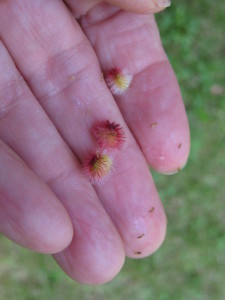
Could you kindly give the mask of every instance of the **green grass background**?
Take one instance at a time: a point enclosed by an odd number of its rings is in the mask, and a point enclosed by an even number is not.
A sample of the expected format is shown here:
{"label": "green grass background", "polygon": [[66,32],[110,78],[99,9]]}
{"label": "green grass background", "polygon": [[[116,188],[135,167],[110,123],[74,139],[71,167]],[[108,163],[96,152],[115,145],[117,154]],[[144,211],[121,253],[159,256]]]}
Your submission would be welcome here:
{"label": "green grass background", "polygon": [[191,153],[188,165],[182,172],[171,177],[153,174],[168,217],[168,228],[166,240],[160,250],[151,257],[141,260],[127,260],[121,273],[111,282],[103,286],[97,287],[83,286],[73,282],[59,269],[51,257],[36,254],[21,248],[1,236],[0,241],[0,300],[6,300],[65,299],[102,300],[125,299],[145,300],[149,299],[170,300],[192,300],[225,299],[225,198],[225,88],[225,42],[224,27],[225,3],[221,0],[214,1],[210,0],[174,0],[172,7],[157,16],[163,42],[180,83],[191,127],[192,141]]}

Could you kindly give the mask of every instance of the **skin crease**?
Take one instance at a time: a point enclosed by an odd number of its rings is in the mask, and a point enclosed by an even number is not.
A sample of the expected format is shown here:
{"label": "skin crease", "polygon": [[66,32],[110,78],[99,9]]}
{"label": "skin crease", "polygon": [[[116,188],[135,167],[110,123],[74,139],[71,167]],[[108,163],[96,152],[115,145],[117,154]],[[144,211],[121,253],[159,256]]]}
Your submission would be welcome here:
{"label": "skin crease", "polygon": [[[101,284],[110,280],[118,273],[124,263],[124,255],[137,258],[146,256],[154,252],[161,244],[165,236],[166,224],[166,217],[147,166],[146,158],[156,170],[165,173],[173,172],[185,164],[190,148],[188,124],[176,79],[161,46],[157,29],[153,17],[124,12],[115,7],[91,1],[67,1],[68,8],[59,0],[44,1],[13,0],[0,3],[0,37],[3,43],[0,47],[0,62],[3,67],[0,71],[0,137],[3,142],[2,152],[6,152],[4,143],[13,149],[24,161],[23,174],[12,160],[11,167],[24,177],[29,173],[31,186],[43,185],[45,203],[55,203],[55,212],[47,211],[45,215],[45,221],[37,232],[40,244],[35,246],[30,236],[33,230],[20,233],[15,230],[13,237],[2,224],[9,223],[7,213],[2,214],[0,220],[0,228],[3,234],[28,248],[38,251],[54,253],[65,248],[65,250],[55,255],[57,261],[67,274],[79,282],[91,284]],[[124,148],[114,156],[114,173],[104,185],[93,188],[82,174],[80,165],[89,150],[94,150],[96,146],[90,132],[91,125],[100,118],[119,122],[124,129],[127,137]],[[101,79],[101,69],[106,70],[113,65],[125,65],[134,77],[131,88],[115,102],[106,85]],[[48,225],[48,214],[52,222],[63,221],[65,240],[57,249],[56,239],[50,245],[39,247],[45,244]],[[9,206],[13,216],[14,204],[22,199],[11,191],[11,203],[7,204],[3,196],[0,201],[6,213]],[[36,193],[30,195],[31,201],[43,203],[43,196]],[[8,199],[5,187],[7,183],[3,182],[0,193]],[[31,206],[25,209],[28,216],[36,215]],[[25,208],[21,207],[19,216],[24,216]],[[70,219],[73,226],[73,238],[71,244],[72,232]],[[45,235],[42,239],[41,234],[44,229]],[[74,19],[79,18],[79,25]],[[9,166],[3,165],[5,171]],[[21,222],[19,217],[15,222]],[[67,213],[61,206],[66,207]]]}

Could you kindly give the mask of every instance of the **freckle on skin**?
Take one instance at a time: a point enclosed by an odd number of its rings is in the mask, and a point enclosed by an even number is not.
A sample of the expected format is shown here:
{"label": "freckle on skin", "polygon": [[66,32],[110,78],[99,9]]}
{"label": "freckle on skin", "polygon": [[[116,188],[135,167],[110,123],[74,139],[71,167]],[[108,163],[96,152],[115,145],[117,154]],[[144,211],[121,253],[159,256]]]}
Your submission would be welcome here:
{"label": "freckle on skin", "polygon": [[153,128],[157,127],[159,125],[157,124],[159,123],[155,122],[151,124],[150,127]]}
{"label": "freckle on skin", "polygon": [[149,211],[149,213],[153,213],[155,209],[153,206]]}
{"label": "freckle on skin", "polygon": [[138,239],[140,239],[145,236],[145,234],[141,234],[143,235],[138,236]]}
{"label": "freckle on skin", "polygon": [[141,255],[143,253],[139,251],[138,251],[133,253],[136,255]]}

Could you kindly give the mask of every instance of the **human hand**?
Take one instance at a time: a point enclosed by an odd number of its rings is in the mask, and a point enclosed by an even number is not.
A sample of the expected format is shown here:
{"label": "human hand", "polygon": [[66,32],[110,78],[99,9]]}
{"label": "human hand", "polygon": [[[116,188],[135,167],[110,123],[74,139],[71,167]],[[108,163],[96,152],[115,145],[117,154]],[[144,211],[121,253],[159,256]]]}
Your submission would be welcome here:
{"label": "human hand", "polygon": [[[189,151],[189,133],[187,120],[176,79],[162,48],[153,16],[128,13],[106,4],[99,4],[91,8],[78,1],[67,1],[70,10],[79,20],[80,26],[72,17],[62,1],[43,1],[13,0],[0,2],[0,36],[3,43],[0,44],[0,135],[1,141],[0,154],[1,171],[0,184],[0,231],[14,241],[28,248],[44,253],[55,253],[67,248],[54,256],[60,265],[72,278],[81,282],[94,284],[106,282],[115,276],[122,267],[125,254],[130,257],[144,257],[154,252],[160,245],[164,239],[166,227],[166,218],[147,165],[146,159],[154,169],[162,173],[172,173],[183,167],[186,162]],[[106,119],[115,121],[122,125],[126,133],[126,144],[115,158],[113,175],[102,185],[93,187],[83,176],[80,163],[95,146],[89,132],[93,122]],[[126,67],[134,77],[132,84],[124,95],[114,100],[101,77],[101,69],[106,70],[115,66]]]}

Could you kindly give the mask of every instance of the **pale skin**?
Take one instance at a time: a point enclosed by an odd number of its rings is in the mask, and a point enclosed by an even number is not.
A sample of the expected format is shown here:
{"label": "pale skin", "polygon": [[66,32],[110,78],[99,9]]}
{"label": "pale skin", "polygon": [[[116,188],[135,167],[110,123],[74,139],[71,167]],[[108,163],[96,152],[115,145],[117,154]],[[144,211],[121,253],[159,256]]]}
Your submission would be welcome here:
{"label": "pale skin", "polygon": [[[0,231],[13,241],[25,247],[41,253],[51,253],[64,271],[73,279],[86,284],[102,284],[116,276],[122,267],[125,257],[140,258],[152,254],[161,244],[164,239],[166,230],[166,217],[149,170],[148,164],[158,172],[166,174],[174,173],[184,166],[188,157],[190,144],[188,123],[178,85],[174,74],[161,45],[157,27],[152,14],[161,10],[153,1],[107,1],[133,12],[126,12],[117,7],[98,1],[71,0],[67,1],[55,0],[9,0],[0,2],[0,178]],[[82,173],[81,163],[87,154],[96,147],[90,132],[93,121],[107,119],[120,123],[126,133],[126,141],[122,150],[118,152],[114,161],[114,169],[109,179],[101,186],[92,186]],[[115,66],[126,67],[134,77],[132,84],[125,94],[114,99],[102,78],[102,71]]]}

